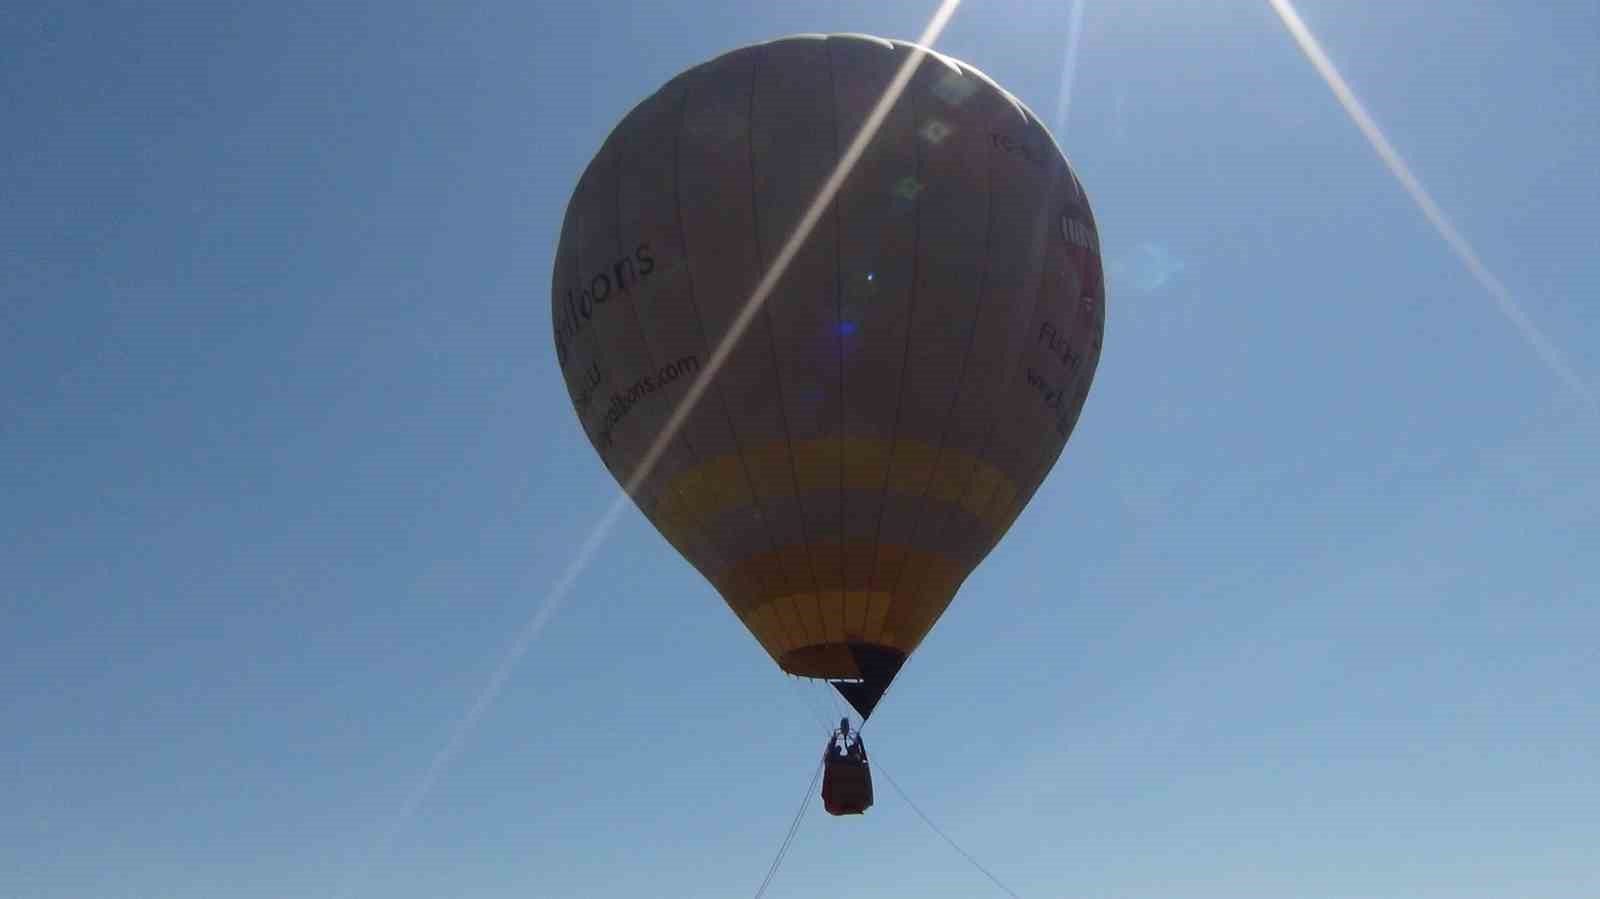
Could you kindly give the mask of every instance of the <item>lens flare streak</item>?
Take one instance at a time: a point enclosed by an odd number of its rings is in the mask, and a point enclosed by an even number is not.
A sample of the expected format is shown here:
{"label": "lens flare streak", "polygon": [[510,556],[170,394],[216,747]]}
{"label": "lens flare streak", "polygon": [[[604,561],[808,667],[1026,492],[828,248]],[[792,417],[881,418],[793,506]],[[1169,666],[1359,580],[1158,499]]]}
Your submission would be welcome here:
{"label": "lens flare streak", "polygon": [[1503,283],[1488,268],[1476,251],[1432,198],[1345,80],[1289,0],[1268,0],[1287,30],[1390,172],[1410,196],[1424,216],[1548,369],[1578,395],[1591,414],[1600,414],[1600,400],[1549,337],[1538,328]]}
{"label": "lens flare streak", "polygon": [[374,847],[346,883],[341,895],[351,895],[371,863],[385,852],[400,828],[415,812],[462,748],[468,735],[491,706],[512,671],[593,560],[640,485],[644,483],[740,339],[762,307],[856,165],[927,54],[922,49],[935,43],[959,5],[961,0],[942,0],[906,59],[765,274],[637,466],[576,553],[503,654],[492,675],[467,708]]}

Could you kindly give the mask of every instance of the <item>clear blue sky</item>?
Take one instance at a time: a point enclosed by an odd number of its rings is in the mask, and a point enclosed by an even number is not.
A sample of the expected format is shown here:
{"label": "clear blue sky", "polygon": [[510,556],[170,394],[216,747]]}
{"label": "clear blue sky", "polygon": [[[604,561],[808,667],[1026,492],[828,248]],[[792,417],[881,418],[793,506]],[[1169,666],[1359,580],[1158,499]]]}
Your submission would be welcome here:
{"label": "clear blue sky", "polygon": [[[552,255],[571,186],[616,119],[674,73],[735,46],[799,31],[861,31],[912,40],[934,9],[929,2],[594,2],[29,4],[9,9],[0,32],[0,892],[8,897],[734,897],[753,893],[797,807],[835,708],[824,689],[785,678],[703,580],[631,508],[418,802],[410,798],[523,626],[617,493],[574,419],[555,364],[547,308]],[[937,46],[983,69],[1049,120],[1091,194],[1111,274],[1104,356],[1077,432],[1046,485],[913,658],[868,729],[877,760],[949,834],[1025,898],[1591,897],[1600,893],[1600,652],[1600,421],[1507,320],[1387,171],[1266,3],[1086,2],[1067,121],[1057,122],[1070,6],[995,0],[960,9]],[[1599,390],[1600,17],[1592,3],[1302,0],[1300,12],[1440,205],[1591,390]],[[830,819],[814,802],[769,896],[1001,896],[879,780],[879,805],[862,819]]]}

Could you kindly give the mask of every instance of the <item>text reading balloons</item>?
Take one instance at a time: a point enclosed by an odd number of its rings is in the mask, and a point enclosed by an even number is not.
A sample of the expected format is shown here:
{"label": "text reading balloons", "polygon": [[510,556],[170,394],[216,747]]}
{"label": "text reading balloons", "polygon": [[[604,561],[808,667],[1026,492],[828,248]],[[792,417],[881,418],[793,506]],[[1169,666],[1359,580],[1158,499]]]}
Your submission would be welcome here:
{"label": "text reading balloons", "polygon": [[619,483],[629,482],[698,377],[710,380],[632,497],[665,537],[710,581],[782,670],[799,676],[851,680],[840,689],[865,717],[973,570],[1011,525],[1061,453],[1083,406],[1101,351],[1105,295],[1096,224],[1080,184],[1050,135],[1028,109],[971,66],[927,53],[847,177],[720,368],[709,369],[715,352],[915,46],[862,36],[799,36],[736,50],[677,76],[624,117],[582,175],[567,210],[552,279],[555,349],[577,414],[594,447]]}

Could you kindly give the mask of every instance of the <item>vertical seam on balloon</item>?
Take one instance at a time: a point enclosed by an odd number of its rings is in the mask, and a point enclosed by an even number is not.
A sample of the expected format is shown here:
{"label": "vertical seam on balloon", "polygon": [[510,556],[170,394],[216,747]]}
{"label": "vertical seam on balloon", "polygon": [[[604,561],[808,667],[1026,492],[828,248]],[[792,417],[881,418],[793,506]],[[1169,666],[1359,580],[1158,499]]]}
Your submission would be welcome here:
{"label": "vertical seam on balloon", "polygon": [[[891,479],[896,445],[904,400],[906,380],[913,329],[915,325],[920,283],[920,248],[921,192],[919,189],[912,199],[915,205],[913,236],[911,291],[905,318],[905,335],[897,389],[894,417],[890,433],[883,483],[880,493],[879,513],[874,543],[874,582],[871,586],[876,587],[876,557],[881,550],[882,528],[889,499],[888,485]],[[915,178],[919,185],[923,170],[924,157],[920,142],[913,139],[915,154]],[[916,104],[917,91],[907,91],[912,108],[912,124],[914,129],[919,120]],[[891,593],[891,602],[899,601],[899,593]],[[902,561],[902,575],[909,558],[908,554]],[[960,374],[955,381],[959,387]],[[880,624],[878,637],[883,628]],[[896,577],[896,587],[900,578]]]}
{"label": "vertical seam on balloon", "polygon": [[[1025,504],[1026,499],[1030,499],[1042,483],[1043,479],[1042,475],[1029,486],[1027,482],[1019,483],[1017,498],[1019,515],[1022,508]],[[1035,306],[1028,320],[1030,327],[1039,313],[1039,306],[1043,303],[1046,293],[1045,286],[1047,282],[1048,270],[1048,265],[1041,268],[1041,278],[1039,294],[1036,298]],[[1035,458],[1049,458],[1053,464],[1054,459],[1063,451],[1070,436],[1070,429],[1068,434],[1062,438],[1060,445],[1053,455],[1048,448],[1051,444],[1047,443],[1035,454]],[[1060,173],[1052,167],[1052,179],[1047,192],[1047,196],[1054,196],[1054,190],[1061,179],[1061,172],[1065,172],[1070,177],[1074,176],[1070,169],[1070,163],[1065,163]],[[979,521],[983,520],[984,516],[992,509],[996,501],[996,495],[992,492],[979,514]],[[1052,206],[1047,209],[1046,222],[1044,228],[1048,232],[1051,220],[1054,219],[1056,206]],[[1010,382],[1020,375],[1023,367],[1019,364],[1012,372],[1011,376],[1007,380],[1008,389]],[[1054,430],[1051,426],[1051,417],[1047,414],[1042,417],[1047,434]],[[990,547],[997,544],[1001,533],[988,542]],[[988,449],[988,441],[980,455],[980,459],[987,453]],[[1039,471],[1038,462],[1029,467],[1035,472]],[[1041,123],[1040,128],[1044,130]]]}
{"label": "vertical seam on balloon", "polygon": [[[624,142],[620,125],[613,133],[615,139],[612,147],[613,189],[614,235],[619,256],[623,248],[621,198],[622,164]],[[653,371],[659,369],[640,320],[636,303],[630,301],[629,305],[633,310],[633,319],[649,370]],[[624,485],[632,479],[635,471],[628,471],[623,481]],[[595,335],[599,337],[598,327]],[[689,452],[693,452],[691,444]],[[623,125],[628,121],[624,118]]]}
{"label": "vertical seam on balloon", "polygon": [[[1041,232],[1048,232],[1055,187],[1059,180],[1059,172],[1053,168],[1043,195],[1045,199],[1041,209]],[[1012,364],[1007,374],[996,382],[998,391],[1002,397],[1011,387],[1012,382],[1022,369],[1021,361],[1026,352],[1024,344],[1012,360]],[[1045,296],[1045,287],[1048,267],[1042,264],[1039,276],[1039,283],[1034,304],[1027,317],[1023,319],[1024,341],[1027,327],[1032,323]],[[995,432],[994,419],[991,415],[989,426],[985,430],[984,441],[976,457],[976,462],[966,483],[968,487],[979,466],[985,463]],[[968,527],[981,527],[983,520],[982,514],[975,514]],[[942,537],[948,527],[951,516],[947,516],[937,533]],[[1037,232],[1036,245],[1049,239]],[[999,404],[989,403],[990,408],[998,415]],[[992,492],[989,501],[994,501]],[[1037,123],[1030,118],[1029,123]]]}
{"label": "vertical seam on balloon", "polygon": [[[1018,514],[1026,507],[1040,488],[1069,443],[1087,398],[1098,363],[1097,356],[1093,365],[1088,365],[1080,375],[1074,379],[1072,392],[1072,417],[1059,441],[1051,452],[1048,443],[1042,453],[1042,461],[1037,465],[1025,491],[1020,491],[1017,502]],[[1080,198],[1086,201],[1079,183],[1068,161],[1066,170]],[[991,551],[1003,534],[996,534],[990,540],[986,551]],[[1104,295],[1103,283],[1100,291]],[[1103,295],[1101,304],[1103,313]]]}
{"label": "vertical seam on balloon", "polygon": [[[704,320],[695,288],[692,268],[689,264],[689,234],[683,223],[682,196],[681,136],[687,120],[691,87],[686,81],[681,102],[679,121],[673,132],[673,184],[674,220],[684,251],[684,268],[688,284],[689,304],[694,314],[702,348],[709,345]],[[770,546],[776,551],[776,544],[758,493],[753,482],[722,386],[720,379],[716,379],[711,386],[716,395],[731,436],[740,467]],[[757,579],[769,593],[760,599],[770,601],[774,592],[758,570]],[[731,574],[744,560],[736,559],[731,562],[728,569]],[[785,627],[786,636],[792,636]]]}
{"label": "vertical seam on balloon", "polygon": [[[1094,381],[1094,370],[1099,367],[1099,357],[1097,353],[1074,382],[1072,409],[1072,421],[1067,422],[1067,430],[1053,454],[1046,450],[1025,493],[1018,493],[1018,513],[1025,509],[1045,483],[1045,479],[1066,450],[1075,430]],[[1066,177],[1071,182],[1075,197],[1083,206],[1083,213],[1090,227],[1094,227],[1094,212],[1090,207],[1090,201],[1077,174],[1072,169],[1072,162],[1063,153],[1061,157],[1066,163]],[[1097,264],[1091,270],[1098,285],[1099,300],[1096,304],[1096,314],[1103,319],[1106,314],[1106,274],[1098,252],[1093,254]],[[986,552],[991,552],[1005,534],[994,535]],[[1083,357],[1087,361],[1090,355],[1086,352]],[[1096,283],[1091,283],[1091,294]]]}
{"label": "vertical seam on balloon", "polygon": [[[807,522],[795,467],[796,455],[788,421],[782,369],[774,335],[770,304],[763,304],[761,314],[765,324],[778,395],[777,406],[790,462],[790,471],[796,504],[799,510],[798,523],[807,566],[811,575],[814,599],[820,593],[820,585],[811,556],[811,548],[806,526]],[[751,82],[747,120],[747,128],[751,182],[752,235],[760,265],[767,265],[761,245],[756,173],[755,120],[755,94],[764,48],[756,47],[751,70]],[[808,623],[802,619],[801,624],[810,640]],[[822,628],[819,604],[817,611],[818,627]],[[824,642],[820,633],[815,643]]]}
{"label": "vertical seam on balloon", "polygon": [[[847,185],[843,183],[831,202],[835,236],[835,320],[837,385],[836,428],[838,455],[836,496],[838,507],[837,515],[838,531],[835,535],[837,544],[839,584],[838,601],[841,629],[848,638],[849,629],[845,618],[848,583],[845,565],[845,510],[844,471],[846,443],[844,429],[845,412],[844,343],[843,313],[842,236],[841,209]],[[832,49],[836,41],[826,40],[821,43],[827,56],[833,128],[833,154],[836,160],[842,157],[839,136],[841,113],[837,88],[837,73]]]}
{"label": "vertical seam on balloon", "polygon": [[[613,151],[615,232],[618,255],[624,255],[622,197],[623,157],[629,135],[619,126]],[[638,297],[628,296],[627,301],[643,352],[650,371],[660,371],[659,365],[641,318]],[[692,514],[702,542],[710,549],[713,563],[720,554],[709,535],[708,523],[695,510]],[[692,464],[697,463],[699,456],[687,431],[681,429],[672,441],[681,441]],[[662,477],[657,483],[657,489],[672,489],[672,481]],[[629,472],[624,484],[631,482],[636,472]],[[732,609],[742,622],[745,616],[736,609]],[[624,118],[623,125],[628,124],[628,118]],[[634,496],[629,499],[638,502]],[[656,501],[659,506],[659,493]]]}
{"label": "vertical seam on balloon", "polygon": [[[1045,445],[1040,454],[1040,461],[1032,469],[1032,474],[1025,487],[1019,484],[1019,491],[1016,503],[1019,514],[1029,504],[1064,451],[1076,426],[1093,379],[1094,367],[1087,367],[1072,383],[1072,417],[1059,441],[1051,451],[1050,444]],[[1005,534],[997,532],[988,539],[985,554],[991,550]],[[1080,197],[1082,192],[1068,161],[1066,171]],[[1046,427],[1050,426],[1047,418]]]}
{"label": "vertical seam on balloon", "polygon": [[[620,485],[626,483],[626,473],[619,475],[613,468],[612,462],[598,445],[589,431],[589,426],[583,410],[575,407],[580,426],[596,451],[602,464]],[[602,359],[601,348],[598,343],[598,328],[582,329],[572,338],[574,347],[588,345],[592,361],[598,364]],[[569,202],[567,216],[571,217],[574,206],[579,206],[577,200],[584,187],[584,175],[588,174],[593,165],[592,161],[580,175],[572,198]],[[576,257],[575,277],[581,282],[583,253],[569,251],[569,257]],[[557,249],[556,270],[560,271],[560,254],[565,244],[566,230],[565,218]],[[621,386],[614,378],[614,369],[608,365],[603,367],[607,386]],[[554,285],[552,285],[552,298],[553,314],[555,305]],[[605,152],[603,143],[600,153]],[[563,377],[565,381],[565,370],[563,366]]]}
{"label": "vertical seam on balloon", "polygon": [[[966,372],[975,349],[978,324],[987,300],[994,225],[994,168],[996,163],[993,142],[988,140],[985,144],[985,197],[986,201],[985,238],[977,300],[968,328],[968,340],[960,371],[953,384],[950,399],[940,432],[940,437],[930,470],[916,499],[924,500],[939,469],[939,463],[944,453],[964,382]],[[895,595],[899,596],[911,563],[908,558],[903,560],[900,572],[895,581]],[[920,531],[921,518],[917,525]]]}

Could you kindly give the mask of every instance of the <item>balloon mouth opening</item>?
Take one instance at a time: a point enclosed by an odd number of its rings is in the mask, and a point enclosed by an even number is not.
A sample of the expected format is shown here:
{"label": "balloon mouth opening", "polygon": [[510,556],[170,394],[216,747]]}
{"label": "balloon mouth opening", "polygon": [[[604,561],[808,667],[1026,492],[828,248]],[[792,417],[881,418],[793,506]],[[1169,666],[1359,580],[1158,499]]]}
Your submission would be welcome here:
{"label": "balloon mouth opening", "polygon": [[817,678],[856,678],[860,676],[852,656],[844,644],[818,644],[796,648],[783,654],[779,664],[786,672],[800,677]]}
{"label": "balloon mouth opening", "polygon": [[873,643],[851,641],[814,644],[794,649],[784,654],[779,661],[780,667],[790,674],[829,680],[865,720],[870,714],[906,661],[907,654],[900,649]]}
{"label": "balloon mouth opening", "polygon": [[852,641],[821,643],[795,648],[783,654],[779,660],[779,665],[786,673],[802,677],[835,680],[857,680],[866,677],[864,668],[880,668],[878,664],[862,665],[861,654],[866,653],[879,658],[889,657],[903,663],[905,654],[897,648],[871,643]]}

